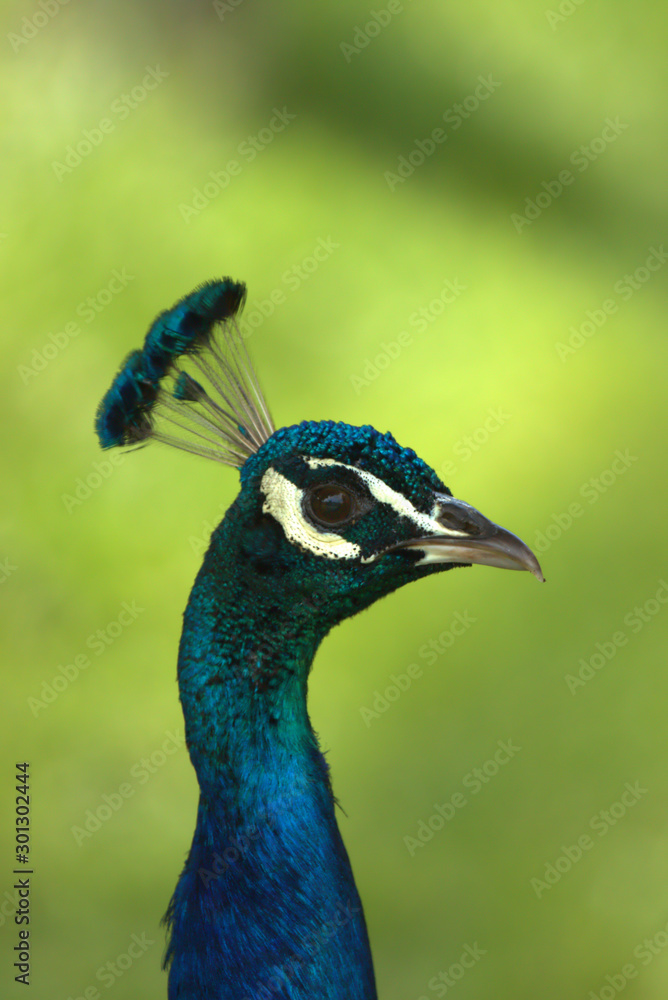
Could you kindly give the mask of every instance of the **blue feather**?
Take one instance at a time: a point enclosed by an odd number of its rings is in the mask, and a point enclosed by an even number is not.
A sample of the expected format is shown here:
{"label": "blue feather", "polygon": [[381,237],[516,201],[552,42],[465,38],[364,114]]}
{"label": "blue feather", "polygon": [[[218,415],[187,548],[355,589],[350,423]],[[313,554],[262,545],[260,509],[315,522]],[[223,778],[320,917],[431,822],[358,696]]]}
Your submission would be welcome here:
{"label": "blue feather", "polygon": [[[245,285],[226,278],[206,283],[180,300],[170,309],[159,314],[150,327],[142,349],[134,351],[126,358],[110,388],[100,404],[96,418],[96,430],[102,448],[136,444],[145,440],[153,434],[153,410],[158,399],[161,382],[182,356],[197,353],[208,347],[215,325],[233,319],[243,304],[245,296]],[[191,399],[182,394],[179,399]]]}
{"label": "blue feather", "polygon": [[141,442],[150,434],[151,425],[149,413],[157,395],[158,385],[146,378],[143,351],[135,350],[126,357],[112,385],[100,404],[96,417],[95,427],[101,446],[107,448]]}
{"label": "blue feather", "polygon": [[163,312],[155,319],[146,336],[143,350],[146,371],[149,377],[156,380],[161,379],[178,357],[201,350],[208,342],[215,324],[223,322],[235,316],[243,304],[246,292],[245,285],[227,278],[216,281],[210,281],[183,298],[170,309]]}

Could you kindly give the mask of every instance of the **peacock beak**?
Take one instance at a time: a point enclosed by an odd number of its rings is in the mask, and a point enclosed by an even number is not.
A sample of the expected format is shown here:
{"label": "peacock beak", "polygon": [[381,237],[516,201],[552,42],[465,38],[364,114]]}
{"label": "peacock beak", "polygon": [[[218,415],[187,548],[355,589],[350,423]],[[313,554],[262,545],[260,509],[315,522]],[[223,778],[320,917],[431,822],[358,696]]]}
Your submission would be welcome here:
{"label": "peacock beak", "polygon": [[544,582],[544,577],[537,559],[531,550],[520,538],[491,521],[470,505],[452,497],[439,494],[435,496],[435,505],[432,517],[436,534],[404,540],[393,548],[417,548],[425,552],[420,564],[450,562],[487,565],[506,569],[530,571],[539,581]]}

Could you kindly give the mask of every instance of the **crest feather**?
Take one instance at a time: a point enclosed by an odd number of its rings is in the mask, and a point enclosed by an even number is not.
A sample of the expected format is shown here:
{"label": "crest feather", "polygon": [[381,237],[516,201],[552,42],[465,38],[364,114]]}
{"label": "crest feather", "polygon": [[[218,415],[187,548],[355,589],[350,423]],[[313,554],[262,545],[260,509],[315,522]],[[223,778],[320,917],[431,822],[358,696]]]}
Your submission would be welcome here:
{"label": "crest feather", "polygon": [[224,278],[203,284],[156,318],[147,333],[143,348],[128,355],[96,412],[96,431],[103,448],[141,444],[152,438],[239,469],[274,432],[274,426],[235,317],[243,305],[246,292],[245,284]]}

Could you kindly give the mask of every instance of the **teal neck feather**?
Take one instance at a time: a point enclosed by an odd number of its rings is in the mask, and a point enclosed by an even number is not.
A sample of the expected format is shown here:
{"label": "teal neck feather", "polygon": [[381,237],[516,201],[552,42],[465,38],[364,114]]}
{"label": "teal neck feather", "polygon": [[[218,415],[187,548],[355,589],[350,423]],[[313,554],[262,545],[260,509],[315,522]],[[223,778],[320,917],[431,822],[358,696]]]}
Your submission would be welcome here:
{"label": "teal neck feather", "polygon": [[192,848],[170,907],[170,1000],[209,998],[319,998],[327,1000],[373,1000],[376,995],[365,921],[346,852],[337,826],[328,769],[309,721],[306,705],[307,680],[315,653],[330,624],[314,613],[318,596],[307,592],[284,606],[276,579],[270,575],[263,588],[256,558],[271,541],[254,535],[252,565],[235,528],[236,504],[216,531],[187,606],[179,657],[179,682],[188,746],[200,785],[200,805]]}

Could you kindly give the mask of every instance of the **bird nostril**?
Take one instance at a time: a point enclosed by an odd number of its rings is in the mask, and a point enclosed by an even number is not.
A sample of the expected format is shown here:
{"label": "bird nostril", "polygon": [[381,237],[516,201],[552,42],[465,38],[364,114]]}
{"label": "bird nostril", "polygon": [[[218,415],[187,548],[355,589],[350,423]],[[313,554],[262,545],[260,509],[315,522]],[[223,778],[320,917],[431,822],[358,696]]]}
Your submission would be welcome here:
{"label": "bird nostril", "polygon": [[444,527],[463,532],[472,536],[479,536],[481,533],[481,528],[470,517],[459,511],[455,511],[447,509],[440,510],[437,520]]}

